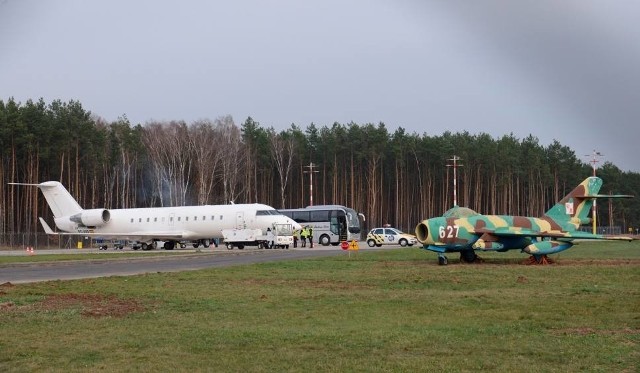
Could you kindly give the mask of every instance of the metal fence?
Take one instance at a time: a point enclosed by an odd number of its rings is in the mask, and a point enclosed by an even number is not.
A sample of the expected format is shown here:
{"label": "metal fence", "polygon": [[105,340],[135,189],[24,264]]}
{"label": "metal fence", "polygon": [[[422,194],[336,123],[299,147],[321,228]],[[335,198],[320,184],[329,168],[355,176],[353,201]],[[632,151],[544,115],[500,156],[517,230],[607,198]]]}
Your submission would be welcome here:
{"label": "metal fence", "polygon": [[91,247],[93,243],[92,240],[79,236],[66,236],[48,235],[45,233],[34,232],[30,233],[25,232],[21,233],[14,232],[0,234],[0,249],[17,250],[21,250],[30,247],[37,249],[52,249],[73,248],[77,248],[80,242],[83,247]]}

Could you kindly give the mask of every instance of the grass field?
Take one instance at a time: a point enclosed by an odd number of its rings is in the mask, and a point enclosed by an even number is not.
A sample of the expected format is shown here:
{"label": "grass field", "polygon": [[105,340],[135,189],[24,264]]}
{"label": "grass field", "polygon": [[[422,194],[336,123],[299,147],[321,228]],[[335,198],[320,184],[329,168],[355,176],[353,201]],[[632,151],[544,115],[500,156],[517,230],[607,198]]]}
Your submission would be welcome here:
{"label": "grass field", "polygon": [[526,257],[520,253],[480,254],[486,260],[480,264],[458,264],[456,256],[450,256],[450,266],[437,266],[436,255],[414,248],[369,252],[363,250],[355,257],[342,256],[188,272],[0,286],[0,371],[200,371],[299,372],[318,371],[353,372],[400,371],[582,371],[637,372],[640,368],[640,242],[594,243],[590,241],[554,257],[557,264],[549,266],[527,266],[519,264]]}

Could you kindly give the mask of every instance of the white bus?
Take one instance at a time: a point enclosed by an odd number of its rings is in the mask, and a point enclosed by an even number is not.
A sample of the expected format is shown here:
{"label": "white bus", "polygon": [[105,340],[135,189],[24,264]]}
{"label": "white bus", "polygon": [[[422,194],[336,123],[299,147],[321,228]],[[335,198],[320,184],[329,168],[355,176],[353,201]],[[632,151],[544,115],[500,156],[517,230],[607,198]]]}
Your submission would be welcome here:
{"label": "white bus", "polygon": [[280,209],[279,212],[289,217],[304,227],[308,225],[313,231],[313,241],[325,246],[330,245],[337,245],[343,241],[360,240],[360,234],[361,230],[359,216],[364,219],[364,215],[357,213],[354,209],[339,205],[315,205],[304,208],[294,209]]}

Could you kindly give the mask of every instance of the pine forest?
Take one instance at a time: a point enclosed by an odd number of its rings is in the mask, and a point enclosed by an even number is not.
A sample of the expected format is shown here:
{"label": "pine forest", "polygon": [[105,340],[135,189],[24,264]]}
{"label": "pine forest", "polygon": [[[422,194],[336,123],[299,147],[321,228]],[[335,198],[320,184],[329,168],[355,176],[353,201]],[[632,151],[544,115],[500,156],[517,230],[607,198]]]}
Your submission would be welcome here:
{"label": "pine forest", "polygon": [[[387,223],[411,234],[420,220],[440,215],[453,205],[453,155],[457,156],[457,204],[485,214],[540,216],[553,204],[593,172],[588,159],[556,141],[544,147],[533,134],[521,140],[510,133],[495,138],[485,133],[444,133],[436,135],[407,133],[402,127],[390,133],[384,123],[336,123],[326,126],[291,124],[282,131],[264,127],[250,117],[237,125],[229,115],[214,120],[153,122],[132,125],[125,116],[111,123],[91,114],[77,101],[47,103],[42,100],[22,103],[10,99],[0,102],[0,233],[43,232],[37,218],[41,216],[51,223],[52,216],[38,188],[9,185],[10,182],[35,183],[51,180],[61,181],[84,208],[121,208],[258,202],[281,208],[303,207],[310,204],[310,180],[313,179],[313,204],[338,204],[351,207],[365,215],[364,231]],[[598,223],[602,226],[617,226],[625,233],[640,226],[640,173],[624,172],[604,159],[596,171],[604,182],[601,193],[634,194],[635,199],[605,201],[598,205]]]}

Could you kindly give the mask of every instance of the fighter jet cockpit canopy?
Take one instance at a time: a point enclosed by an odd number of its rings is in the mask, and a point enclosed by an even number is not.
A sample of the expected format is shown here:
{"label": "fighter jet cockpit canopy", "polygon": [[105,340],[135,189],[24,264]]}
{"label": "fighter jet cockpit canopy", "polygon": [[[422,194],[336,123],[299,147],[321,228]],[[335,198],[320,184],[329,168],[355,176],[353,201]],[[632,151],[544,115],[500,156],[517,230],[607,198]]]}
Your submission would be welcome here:
{"label": "fighter jet cockpit canopy", "polygon": [[465,218],[480,215],[480,214],[471,209],[466,207],[454,206],[454,207],[450,209],[443,214],[443,217],[448,218]]}

